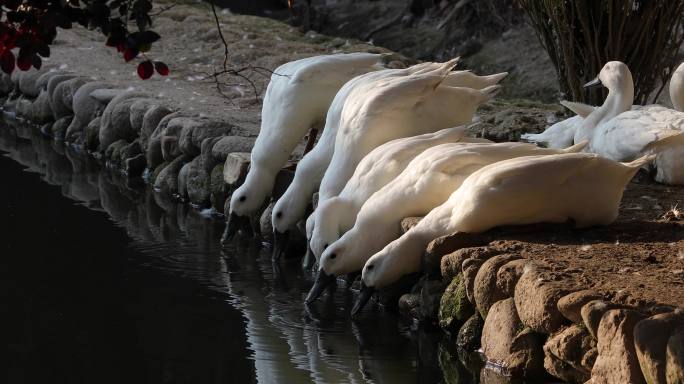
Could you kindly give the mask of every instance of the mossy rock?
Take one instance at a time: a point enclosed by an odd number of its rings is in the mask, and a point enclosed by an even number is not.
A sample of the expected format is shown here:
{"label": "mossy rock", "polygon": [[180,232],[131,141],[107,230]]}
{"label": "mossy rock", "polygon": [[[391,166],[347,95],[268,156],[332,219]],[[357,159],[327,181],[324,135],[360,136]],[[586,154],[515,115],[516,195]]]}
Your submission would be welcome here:
{"label": "mossy rock", "polygon": [[456,343],[458,347],[466,351],[475,351],[480,347],[483,328],[484,326],[484,320],[480,317],[479,313],[474,313],[463,325],[459,331],[457,336]]}
{"label": "mossy rock", "polygon": [[445,330],[454,333],[458,331],[460,325],[475,313],[473,306],[469,301],[467,297],[465,280],[460,272],[454,277],[441,298],[438,316],[440,327]]}
{"label": "mossy rock", "polygon": [[224,204],[227,197],[227,190],[226,185],[223,179],[223,172],[224,164],[217,164],[212,170],[210,176],[210,201],[213,208],[220,212],[223,211]]}

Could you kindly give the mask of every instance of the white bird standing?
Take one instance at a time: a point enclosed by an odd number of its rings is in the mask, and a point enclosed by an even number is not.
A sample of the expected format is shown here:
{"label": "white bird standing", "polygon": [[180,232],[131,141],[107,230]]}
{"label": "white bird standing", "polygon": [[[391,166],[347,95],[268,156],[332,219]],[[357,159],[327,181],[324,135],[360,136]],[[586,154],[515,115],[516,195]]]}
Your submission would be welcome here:
{"label": "white bird standing", "polygon": [[460,186],[464,179],[477,170],[492,163],[516,157],[579,152],[587,143],[582,143],[564,150],[541,148],[533,144],[509,142],[494,144],[451,143],[438,145],[427,149],[412,160],[400,175],[372,195],[363,205],[358,213],[353,227],[324,251],[319,264],[319,273],[307,301],[313,301],[336,276],[360,271],[367,260],[389,243],[401,235],[401,220],[406,217],[421,216],[443,203]]}
{"label": "white bird standing", "polygon": [[261,128],[251,154],[250,169],[243,184],[231,195],[230,208],[230,218],[223,239],[231,237],[237,230],[235,221],[239,221],[258,210],[271,194],[277,172],[281,169],[298,143],[310,128],[322,126],[328,109],[337,91],[350,79],[361,74],[381,69],[379,62],[383,55],[366,53],[351,53],[311,57],[287,63],[277,68],[272,76],[265,94],[263,103]]}
{"label": "white bird standing", "polygon": [[[572,145],[575,133],[582,125],[584,120],[595,108],[595,107],[580,103],[565,101],[560,103],[578,115],[556,123],[549,127],[544,132],[537,134],[522,134],[520,139],[530,142],[538,143],[551,148],[563,148]],[[684,112],[684,62],[675,71],[671,78],[669,86],[669,92],[671,101],[675,110]],[[630,110],[647,110],[664,107],[657,105],[632,105]]]}
{"label": "white bird standing", "polygon": [[654,164],[657,170],[656,181],[668,184],[684,184],[684,113],[657,105],[643,107],[631,110],[634,91],[631,73],[625,64],[620,62],[609,62],[604,67],[598,77],[587,85],[604,85],[609,89],[609,93],[603,105],[587,116],[582,125],[575,134],[575,141],[587,139],[590,141],[585,151],[595,153],[616,161],[631,161],[648,151],[658,154]]}
{"label": "white bird standing", "polygon": [[479,233],[498,226],[540,223],[562,223],[572,219],[577,227],[611,224],[617,217],[621,198],[626,185],[639,168],[653,159],[652,155],[645,156],[630,163],[619,163],[594,154],[582,153],[520,157],[495,163],[482,168],[469,176],[444,204],[434,209],[409,231],[374,255],[366,263],[362,272],[362,290],[352,312],[356,314],[368,300],[373,290],[386,286],[406,274],[419,271],[422,255],[429,242],[438,237],[456,232]]}
{"label": "white bird standing", "polygon": [[[358,85],[384,78],[404,76],[425,73],[441,69],[446,65],[453,66],[459,59],[455,59],[446,63],[423,63],[404,69],[392,69],[369,73],[356,77],[345,84],[335,97],[328,112],[324,129],[320,139],[314,149],[310,152],[298,163],[293,182],[275,204],[272,214],[272,223],[274,230],[274,259],[281,253],[288,238],[288,231],[304,216],[313,194],[318,188],[333,155],[336,135],[339,127],[343,107],[352,90]],[[455,71],[449,73],[444,81],[444,85],[466,87],[476,89],[480,89],[496,84],[508,74],[506,72],[487,76],[479,76],[467,71]],[[307,231],[307,238],[311,239],[312,232]]]}

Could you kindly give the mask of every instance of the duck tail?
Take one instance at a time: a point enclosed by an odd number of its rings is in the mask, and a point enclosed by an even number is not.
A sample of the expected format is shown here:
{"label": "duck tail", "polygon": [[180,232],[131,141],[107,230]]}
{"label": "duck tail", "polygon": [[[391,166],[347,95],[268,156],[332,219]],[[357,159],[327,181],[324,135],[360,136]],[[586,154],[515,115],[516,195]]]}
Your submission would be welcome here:
{"label": "duck tail", "polygon": [[594,107],[590,105],[582,103],[563,100],[559,103],[576,114],[582,117],[582,118],[586,118],[590,113],[594,111]]}
{"label": "duck tail", "polygon": [[658,154],[663,151],[669,149],[673,147],[684,147],[684,131],[674,130],[665,130],[661,138],[649,144],[644,151],[645,153]]}
{"label": "duck tail", "polygon": [[479,91],[482,96],[482,98],[481,102],[485,102],[492,99],[495,96],[501,91],[502,87],[503,86],[496,84],[498,85],[494,85],[490,86],[484,88]]}
{"label": "duck tail", "polygon": [[444,69],[447,73],[451,71],[456,67],[460,60],[460,56],[451,59],[443,63],[442,67],[443,71]]}
{"label": "duck tail", "polygon": [[482,77],[493,83],[491,84],[496,84],[498,83],[509,75],[509,73],[507,72],[502,72],[500,73],[483,76]]}
{"label": "duck tail", "polygon": [[576,144],[573,145],[562,150],[565,153],[576,153],[580,152],[588,145],[589,141],[589,140],[585,139]]}
{"label": "duck tail", "polygon": [[638,169],[647,164],[650,163],[656,159],[657,155],[655,154],[648,154],[636,159],[631,162],[626,163],[622,163],[632,169]]}

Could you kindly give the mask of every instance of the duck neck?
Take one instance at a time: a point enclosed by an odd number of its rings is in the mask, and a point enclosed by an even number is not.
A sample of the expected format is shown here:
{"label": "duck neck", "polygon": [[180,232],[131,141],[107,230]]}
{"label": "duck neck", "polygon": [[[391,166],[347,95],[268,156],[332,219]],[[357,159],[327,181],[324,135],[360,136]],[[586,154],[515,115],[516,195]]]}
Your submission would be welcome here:
{"label": "duck neck", "polygon": [[684,65],[681,70],[678,69],[676,73],[672,77],[669,88],[670,97],[674,107],[677,111],[684,112]]}
{"label": "duck neck", "polygon": [[575,143],[591,137],[591,133],[600,125],[605,122],[610,120],[618,115],[631,109],[634,99],[634,87],[631,75],[625,77],[617,86],[609,87],[609,91],[604,103],[588,116],[583,123],[582,129],[578,130],[578,134],[575,138]]}

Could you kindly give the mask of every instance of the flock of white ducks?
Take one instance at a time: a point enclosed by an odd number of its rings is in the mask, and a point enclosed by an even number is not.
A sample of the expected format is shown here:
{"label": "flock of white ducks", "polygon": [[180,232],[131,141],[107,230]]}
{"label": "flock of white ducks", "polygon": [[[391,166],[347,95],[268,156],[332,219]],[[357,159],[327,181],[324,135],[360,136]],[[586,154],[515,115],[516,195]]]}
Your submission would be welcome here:
{"label": "flock of white ducks", "polygon": [[[239,229],[236,223],[257,213],[271,195],[276,175],[310,128],[324,127],[317,145],[298,162],[293,182],[275,204],[271,215],[274,232],[274,261],[280,256],[290,232],[305,220],[310,256],[316,257],[319,272],[306,302],[314,301],[336,276],[362,272],[362,289],[353,312],[358,312],[374,290],[393,283],[403,275],[419,271],[421,257],[429,241],[453,232],[482,232],[497,226],[574,221],[577,226],[605,225],[615,221],[624,188],[639,168],[653,164],[656,182],[684,185],[684,63],[672,76],[669,93],[675,110],[657,105],[633,106],[634,86],[631,74],[624,62],[608,62],[597,77],[586,86],[604,85],[609,95],[599,108],[569,101],[561,103],[578,115],[549,127],[544,133],[523,135],[525,141],[544,144],[548,149],[525,143],[496,143],[464,136],[478,106],[495,96],[506,73],[484,76],[453,70],[458,58],[445,63],[423,63],[404,69],[384,69],[381,65],[382,55],[358,53],[317,56],[288,63],[276,69],[264,97],[261,130],[252,152],[250,168],[243,185],[231,195],[227,237]],[[422,221],[402,235],[400,225],[404,217],[425,215]],[[306,217],[313,195],[319,193],[317,208]]]}

